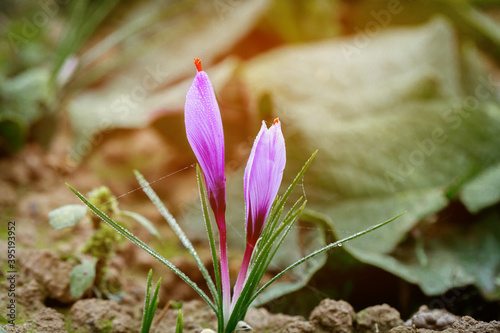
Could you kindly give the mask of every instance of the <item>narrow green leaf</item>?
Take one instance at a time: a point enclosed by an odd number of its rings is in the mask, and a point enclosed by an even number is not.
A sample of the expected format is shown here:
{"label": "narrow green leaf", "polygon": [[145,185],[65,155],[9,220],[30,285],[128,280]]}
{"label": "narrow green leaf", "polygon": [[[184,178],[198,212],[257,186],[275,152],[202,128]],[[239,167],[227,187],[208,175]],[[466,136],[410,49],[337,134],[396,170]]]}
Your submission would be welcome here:
{"label": "narrow green leaf", "polygon": [[139,171],[135,170],[134,171],[136,178],[146,194],[156,207],[174,231],[184,246],[194,258],[197,265],[205,280],[214,299],[215,300],[217,296],[217,291],[213,281],[208,271],[202,262],[201,259],[190,241],[175,219],[157,195],[152,188]]}
{"label": "narrow green leaf", "polygon": [[[301,197],[289,211],[280,225],[268,239],[260,238],[258,243],[262,243],[263,244],[256,249],[261,248],[257,254],[255,259],[252,259],[253,263],[249,270],[248,275],[241,293],[236,303],[228,324],[228,328],[232,328],[244,315],[252,301],[252,297],[259,285],[259,284],[279,246],[282,242],[305,207],[306,203],[305,201],[300,208],[296,209],[301,200]],[[283,236],[278,240],[280,235]],[[275,219],[279,219],[278,215]]]}
{"label": "narrow green leaf", "polygon": [[262,236],[266,237],[274,230],[275,226],[281,215],[283,208],[292,192],[300,180],[301,180],[310,164],[311,164],[318,151],[317,149],[305,163],[285,192],[283,196],[276,198],[272,205],[268,219],[268,221],[274,221],[271,223],[266,223],[266,224],[262,233]]}
{"label": "narrow green leaf", "polygon": [[[276,228],[270,232],[267,238],[262,237],[260,241],[262,250],[258,252],[255,261],[260,263],[261,262],[266,262],[269,254],[272,248],[276,245],[276,241],[279,236],[287,227],[287,226],[291,228],[293,225],[293,223],[298,217],[305,207],[306,201],[297,211],[296,208],[302,199],[303,198],[299,198],[288,212],[283,221],[278,228]],[[269,223],[276,225],[278,221],[269,221]],[[276,220],[279,220],[279,214],[276,218]]]}
{"label": "narrow green leaf", "polygon": [[265,285],[256,292],[251,301],[255,300],[256,297],[264,290],[276,280],[290,270],[308,260],[315,256],[339,246],[348,241],[352,240],[375,230],[393,221],[401,216],[407,212],[404,212],[386,221],[376,225],[357,233],[336,242],[330,244],[314,252],[299,260],[282,271],[265,284]]}
{"label": "narrow green leaf", "polygon": [[139,33],[143,30],[149,28],[156,23],[166,19],[166,17],[171,16],[178,11],[172,11],[170,6],[165,9],[158,8],[160,10],[147,12],[140,16],[134,17],[132,21],[124,22],[124,25],[118,29],[115,29],[105,36],[82,55],[81,60],[82,69],[93,63],[112,49],[132,36]]}
{"label": "narrow green leaf", "polygon": [[[284,219],[283,224],[285,228],[284,232],[280,231],[276,233],[277,238],[271,238],[271,244],[275,244],[272,251],[269,255],[265,264],[265,269],[267,269],[279,248],[287,236],[304,209],[306,205],[307,201],[305,201],[302,206],[298,209],[296,213],[289,215]],[[297,201],[297,205],[298,203],[300,201]]]}
{"label": "narrow green leaf", "polygon": [[141,215],[134,212],[121,210],[119,214],[129,217],[133,219],[139,223],[145,228],[153,235],[160,239],[162,238],[160,234],[152,222],[148,219]]}
{"label": "narrow green leaf", "polygon": [[176,325],[176,333],[182,333],[183,331],[183,316],[181,310],[179,310],[178,313]]}
{"label": "narrow green leaf", "polygon": [[147,284],[145,298],[143,314],[143,318],[141,326],[141,333],[149,333],[151,328],[159,300],[158,294],[161,283],[161,277],[157,283],[152,297],[151,298],[152,276],[152,270],[150,270],[148,274]]}
{"label": "narrow green leaf", "polygon": [[86,198],[70,185],[66,183],[66,184],[78,197],[86,205],[98,216],[105,222],[107,223],[123,236],[147,252],[170,269],[185,282],[195,291],[199,294],[202,299],[217,313],[217,310],[215,306],[208,296],[187,276],[174,265],[155,251],[142,241],[129,232],[129,231],[111,219],[86,199]]}
{"label": "narrow green leaf", "polygon": [[81,48],[95,30],[109,14],[118,3],[121,0],[113,0],[98,2],[95,9],[93,11],[89,10],[89,0],[83,0],[81,1],[75,1],[71,9],[71,14],[68,27],[67,28],[68,32],[63,40],[60,44],[60,46],[56,53],[56,58],[53,71],[53,79],[55,77],[70,54],[76,54]]}
{"label": "narrow green leaf", "polygon": [[294,188],[301,179],[314,158],[318,151],[316,150],[306,162],[286,191],[284,195],[276,198],[271,207],[270,213],[259,241],[265,244],[259,245],[262,249],[256,256],[256,260],[252,259],[253,265],[249,270],[244,286],[232,312],[231,316],[226,327],[226,331],[231,331],[236,325],[238,320],[243,317],[249,306],[255,298],[253,295],[256,290],[270,262],[269,256],[274,256],[276,252],[277,248],[272,252],[275,242],[281,233],[285,231],[283,238],[277,243],[281,244],[283,240],[304,208],[305,204],[297,210],[295,210],[301,199],[299,199],[289,211],[280,225],[276,230],[276,227],[283,211],[285,205]]}
{"label": "narrow green leaf", "polygon": [[143,313],[143,317],[141,327],[141,333],[148,333],[149,331],[148,321],[149,322],[148,316],[149,318],[150,300],[150,292],[152,284],[152,269],[150,269],[148,275],[146,288],[144,306]]}
{"label": "narrow green leaf", "polygon": [[279,219],[284,209],[284,205],[279,205],[279,204],[281,197],[277,196],[274,201],[272,205],[262,232],[261,234],[261,238],[266,239],[270,236],[275,227],[275,225]]}
{"label": "narrow green leaf", "polygon": [[[196,164],[197,179],[200,197],[202,208],[203,216],[204,218],[210,246],[215,275],[217,290],[217,297],[215,301],[221,315],[223,312],[222,295],[221,278],[220,280],[219,266],[217,254],[216,245],[209,213],[208,208],[206,194],[206,190],[202,179],[202,175],[201,170],[198,164]],[[223,326],[223,320],[222,315],[218,317],[218,326],[221,327]]]}
{"label": "narrow green leaf", "polygon": [[149,319],[150,323],[149,326],[151,327],[156,310],[159,303],[159,296],[158,298],[159,288],[160,288],[162,279],[160,278],[157,283],[154,291],[149,310]]}
{"label": "narrow green leaf", "polygon": [[301,180],[310,164],[311,164],[314,158],[318,152],[318,150],[316,150],[310,157],[306,162],[293,181],[287,189],[287,190],[283,196],[282,196],[277,205],[279,207],[284,205],[288,199],[288,198],[295,187],[300,180]]}

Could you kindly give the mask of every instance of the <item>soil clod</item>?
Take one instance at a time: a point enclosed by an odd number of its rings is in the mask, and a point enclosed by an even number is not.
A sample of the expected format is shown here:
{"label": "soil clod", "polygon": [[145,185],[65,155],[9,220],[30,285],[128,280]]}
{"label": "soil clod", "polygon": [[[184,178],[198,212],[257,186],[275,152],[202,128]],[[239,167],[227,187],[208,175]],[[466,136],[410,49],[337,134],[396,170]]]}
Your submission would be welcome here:
{"label": "soil clod", "polygon": [[98,332],[121,333],[132,333],[139,332],[139,320],[132,318],[122,306],[115,301],[98,299],[84,299],[76,302],[71,308],[70,314],[71,318],[71,329],[75,332]]}
{"label": "soil clod", "polygon": [[415,313],[410,319],[405,322],[405,325],[410,327],[431,329],[436,330],[443,330],[451,326],[451,325],[460,318],[456,316],[443,309],[435,309],[431,310],[425,305],[419,308],[418,312]]}
{"label": "soil clod", "polygon": [[353,325],[355,313],[353,307],[348,303],[342,300],[338,301],[330,299],[325,299],[310,313],[310,321],[316,325],[320,332],[345,333],[349,333],[353,331]]}
{"label": "soil clod", "polygon": [[38,282],[46,293],[47,297],[58,301],[62,303],[71,303],[75,301],[70,292],[69,276],[72,268],[71,264],[60,259],[56,255],[49,251],[40,251],[34,253],[25,263],[25,275],[27,279],[32,278]]}
{"label": "soil clod", "polygon": [[395,309],[386,304],[381,304],[383,305],[378,305],[369,307],[357,313],[355,320],[356,320],[356,327],[357,331],[361,332],[370,333],[381,333],[388,332],[391,328],[404,324],[400,317],[400,313]]}

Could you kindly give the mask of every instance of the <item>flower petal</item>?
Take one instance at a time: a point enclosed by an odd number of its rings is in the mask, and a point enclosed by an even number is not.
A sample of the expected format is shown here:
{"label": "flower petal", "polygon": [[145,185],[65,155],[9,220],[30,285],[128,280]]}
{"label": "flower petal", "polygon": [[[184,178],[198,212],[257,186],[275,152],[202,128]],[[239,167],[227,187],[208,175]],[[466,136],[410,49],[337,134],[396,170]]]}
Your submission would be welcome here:
{"label": "flower petal", "polygon": [[185,122],[187,137],[193,151],[199,163],[204,175],[207,187],[210,203],[215,214],[220,214],[225,212],[225,184],[224,165],[225,161],[224,144],[224,136],[221,117],[218,105],[211,82],[207,74],[201,70],[201,63],[195,78],[186,96],[185,109]]}
{"label": "flower petal", "polygon": [[244,181],[244,188],[246,208],[246,219],[247,241],[254,244],[259,237],[272,204],[280,187],[286,162],[286,154],[284,138],[281,129],[281,123],[277,119],[268,130],[264,122],[256,138],[245,170]]}

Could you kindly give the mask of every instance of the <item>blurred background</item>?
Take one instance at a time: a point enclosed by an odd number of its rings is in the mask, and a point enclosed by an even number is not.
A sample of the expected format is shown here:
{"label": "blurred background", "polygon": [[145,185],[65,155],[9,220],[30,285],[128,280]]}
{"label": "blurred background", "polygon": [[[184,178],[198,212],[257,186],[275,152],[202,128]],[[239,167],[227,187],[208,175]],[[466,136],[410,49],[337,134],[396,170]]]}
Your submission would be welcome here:
{"label": "blurred background", "polygon": [[[196,267],[137,184],[132,170],[140,170],[209,261],[210,257],[199,207],[193,154],[186,140],[183,117],[185,94],[196,72],[192,58],[200,58],[213,83],[220,106],[225,132],[228,187],[228,220],[231,236],[231,267],[234,278],[238,272],[244,236],[244,209],[241,175],[262,120],[269,122],[280,116],[286,141],[288,157],[283,186],[287,186],[316,148],[319,153],[296,192],[307,197],[308,207],[270,270],[268,278],[300,257],[335,239],[340,239],[406,211],[405,215],[387,226],[308,263],[289,274],[257,301],[272,311],[305,315],[325,297],[348,300],[356,309],[387,302],[407,317],[422,304],[485,320],[500,319],[500,3],[494,0],[320,0],[304,1],[266,0],[161,1],[157,0],[56,0],[22,1],[5,0],[0,3],[0,205],[1,222],[18,221],[17,246],[28,251],[50,251],[73,264],[84,263],[82,247],[99,227],[89,215],[81,223],[55,227],[49,223],[49,211],[79,202],[66,186],[66,181],[83,194],[106,185],[105,202],[114,196],[120,209],[140,214],[152,223],[124,221],[125,225],[200,282]],[[123,279],[145,278],[149,266],[164,277],[161,301],[193,299],[195,295],[169,272],[130,244],[117,240],[110,263]],[[57,299],[58,307],[71,301]],[[108,292],[109,299],[120,293]]]}

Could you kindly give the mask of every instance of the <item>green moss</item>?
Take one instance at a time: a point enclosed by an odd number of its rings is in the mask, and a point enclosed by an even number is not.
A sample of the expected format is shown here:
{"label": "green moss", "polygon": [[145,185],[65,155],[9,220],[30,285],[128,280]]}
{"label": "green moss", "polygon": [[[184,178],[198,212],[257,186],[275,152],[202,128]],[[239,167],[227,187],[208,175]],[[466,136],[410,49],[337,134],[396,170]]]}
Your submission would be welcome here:
{"label": "green moss", "polygon": [[112,328],[112,320],[109,320],[101,322],[101,326],[105,327],[99,331],[103,333],[107,333],[111,332]]}
{"label": "green moss", "polygon": [[184,257],[187,259],[192,259],[191,255],[188,253],[179,241],[175,236],[170,236],[170,237],[160,240],[155,239],[153,248],[160,254],[166,258]]}
{"label": "green moss", "polygon": [[90,238],[87,242],[82,249],[82,253],[86,253],[91,255],[99,259],[106,259],[110,258],[114,255],[114,251],[120,241],[124,238],[118,234],[113,228],[104,223],[100,223],[99,228]]}
{"label": "green moss", "polygon": [[[96,324],[92,330],[92,332],[99,333],[110,333],[112,330],[112,321],[113,320],[109,319],[103,321]],[[87,329],[79,328],[76,330],[72,330],[71,327],[71,322],[69,321],[67,322],[66,323],[66,328],[68,333],[85,333],[89,331]]]}
{"label": "green moss", "polygon": [[[17,325],[21,325],[26,323],[30,318],[27,315],[25,310],[24,312],[24,307],[17,302],[16,303],[16,313],[15,324]],[[9,318],[4,316],[4,314],[0,314],[0,325],[7,325],[9,320],[11,320]],[[2,309],[6,309],[8,303],[7,303],[3,301],[1,303],[0,301],[0,306]]]}
{"label": "green moss", "polygon": [[109,188],[105,186],[100,187],[93,190],[89,193],[89,201],[99,209],[108,215],[113,215],[119,213],[116,197],[112,194]]}

